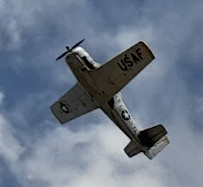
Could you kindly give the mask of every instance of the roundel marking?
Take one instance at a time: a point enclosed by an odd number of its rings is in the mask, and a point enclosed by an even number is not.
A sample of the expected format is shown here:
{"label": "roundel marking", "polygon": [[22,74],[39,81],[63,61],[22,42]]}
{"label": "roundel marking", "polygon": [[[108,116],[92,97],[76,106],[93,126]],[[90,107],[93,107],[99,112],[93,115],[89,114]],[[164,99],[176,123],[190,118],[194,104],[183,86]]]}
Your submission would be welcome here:
{"label": "roundel marking", "polygon": [[130,115],[127,110],[123,110],[121,113],[123,119],[125,120],[129,120],[130,119]]}
{"label": "roundel marking", "polygon": [[60,106],[61,110],[65,113],[69,113],[69,109],[66,105],[65,103],[61,102],[60,101]]}

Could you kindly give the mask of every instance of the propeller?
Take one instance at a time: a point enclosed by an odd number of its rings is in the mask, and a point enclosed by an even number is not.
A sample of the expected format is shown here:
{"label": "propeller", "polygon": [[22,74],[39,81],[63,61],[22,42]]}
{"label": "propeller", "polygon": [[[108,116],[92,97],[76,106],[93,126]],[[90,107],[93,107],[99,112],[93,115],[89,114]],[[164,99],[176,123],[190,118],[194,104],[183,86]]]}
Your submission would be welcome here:
{"label": "propeller", "polygon": [[75,48],[79,46],[85,39],[84,39],[80,41],[74,45],[70,48],[69,46],[66,46],[67,51],[62,54],[58,57],[57,56],[56,61],[60,59],[65,56],[68,52],[70,52]]}

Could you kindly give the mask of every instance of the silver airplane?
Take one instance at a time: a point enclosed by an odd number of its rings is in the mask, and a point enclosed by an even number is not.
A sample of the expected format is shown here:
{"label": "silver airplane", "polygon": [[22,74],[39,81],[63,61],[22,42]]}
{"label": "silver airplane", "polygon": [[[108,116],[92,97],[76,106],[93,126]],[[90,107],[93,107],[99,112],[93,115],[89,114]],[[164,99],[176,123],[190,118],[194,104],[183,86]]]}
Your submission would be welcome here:
{"label": "silver airplane", "polygon": [[144,130],[139,130],[136,126],[135,121],[123,101],[120,90],[131,80],[155,58],[150,49],[142,42],[136,44],[112,59],[103,65],[101,65],[93,60],[89,54],[83,48],[78,46],[85,40],[83,39],[71,48],[66,46],[67,51],[65,52],[56,59],[57,60],[65,56],[65,60],[68,65],[77,79],[77,83],[66,93],[61,97],[50,107],[52,112],[61,124],[65,123],[75,118],[94,110],[95,109],[99,108],[130,138],[130,143],[123,149],[130,158],[142,151],[150,160],[154,157],[168,145],[169,141],[166,135],[167,133],[166,129],[160,124]]}

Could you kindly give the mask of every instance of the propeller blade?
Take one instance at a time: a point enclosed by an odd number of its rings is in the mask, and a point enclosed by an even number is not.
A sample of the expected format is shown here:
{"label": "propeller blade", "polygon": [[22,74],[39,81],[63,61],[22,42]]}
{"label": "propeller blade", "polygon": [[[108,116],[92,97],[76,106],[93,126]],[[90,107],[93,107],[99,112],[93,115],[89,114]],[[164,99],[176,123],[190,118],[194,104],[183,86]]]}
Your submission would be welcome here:
{"label": "propeller blade", "polygon": [[56,61],[60,59],[64,56],[69,52],[70,52],[75,48],[81,44],[85,39],[82,40],[77,43],[71,48],[70,49],[67,45],[66,47],[67,51],[62,54],[57,58],[56,57]]}
{"label": "propeller blade", "polygon": [[71,50],[75,48],[81,44],[83,42],[84,42],[85,39],[84,39],[80,41],[74,45],[71,49]]}
{"label": "propeller blade", "polygon": [[68,53],[70,51],[67,51],[65,52],[59,56],[56,60],[56,61],[60,59]]}

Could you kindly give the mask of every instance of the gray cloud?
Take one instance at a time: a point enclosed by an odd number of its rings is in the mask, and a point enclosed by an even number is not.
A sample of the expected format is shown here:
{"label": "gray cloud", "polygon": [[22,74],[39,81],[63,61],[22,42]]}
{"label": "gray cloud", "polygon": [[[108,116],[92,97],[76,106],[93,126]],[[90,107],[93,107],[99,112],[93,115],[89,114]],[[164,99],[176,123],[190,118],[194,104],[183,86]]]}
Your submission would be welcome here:
{"label": "gray cloud", "polygon": [[[122,3],[114,4],[102,2],[95,4],[90,1],[29,1],[6,1],[0,0],[1,25],[0,30],[1,63],[0,122],[0,155],[1,173],[5,170],[14,182],[12,186],[127,186],[193,186],[202,187],[201,171],[203,164],[203,153],[201,149],[202,135],[202,90],[201,86],[202,74],[201,52],[202,48],[202,1],[163,2],[158,0],[152,2],[146,1],[141,4],[129,1]],[[74,78],[64,63],[57,64],[53,61],[63,50],[63,46],[72,44],[83,37],[88,39],[83,45],[97,61],[104,62],[121,51],[140,40],[146,41],[156,56],[156,60],[150,65],[125,88],[123,92],[126,103],[134,114],[138,126],[144,128],[160,122],[164,123],[169,133],[171,144],[151,162],[145,156],[141,154],[131,159],[124,154],[123,149],[128,144],[128,139],[99,110],[72,122],[66,127],[59,127],[49,110],[50,104],[75,83]],[[0,185],[5,186],[9,184],[4,175],[4,179]]]}

